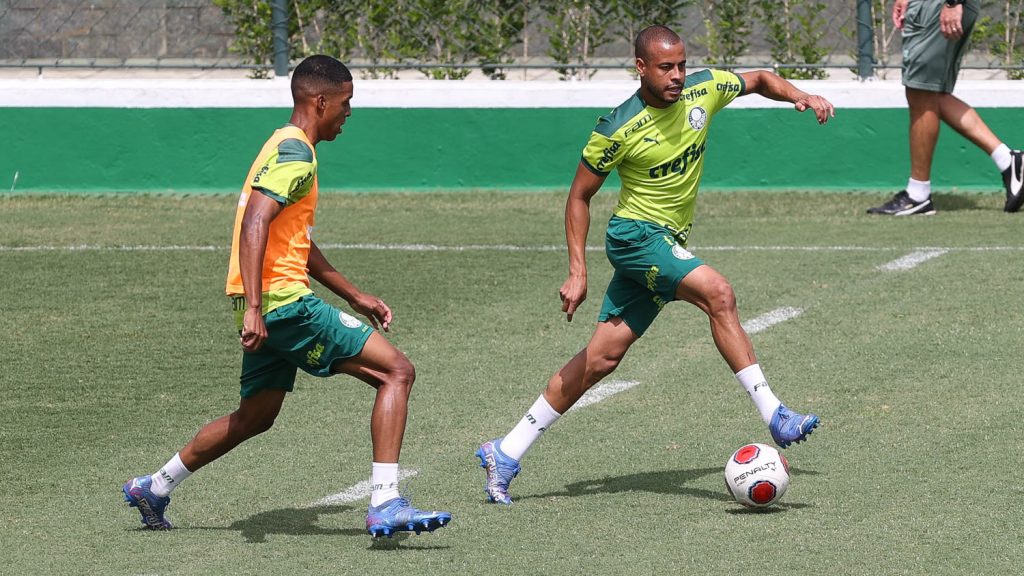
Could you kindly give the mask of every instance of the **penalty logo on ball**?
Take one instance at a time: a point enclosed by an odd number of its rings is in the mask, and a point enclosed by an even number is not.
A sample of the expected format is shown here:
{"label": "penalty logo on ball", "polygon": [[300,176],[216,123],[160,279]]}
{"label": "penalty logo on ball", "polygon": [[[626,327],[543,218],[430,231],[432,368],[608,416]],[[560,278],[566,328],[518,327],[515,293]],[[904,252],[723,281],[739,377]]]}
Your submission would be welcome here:
{"label": "penalty logo on ball", "polygon": [[745,506],[761,508],[769,506],[779,501],[788,487],[790,479],[788,463],[776,448],[763,444],[753,443],[741,447],[731,455],[725,466],[724,477],[727,489],[737,502]]}

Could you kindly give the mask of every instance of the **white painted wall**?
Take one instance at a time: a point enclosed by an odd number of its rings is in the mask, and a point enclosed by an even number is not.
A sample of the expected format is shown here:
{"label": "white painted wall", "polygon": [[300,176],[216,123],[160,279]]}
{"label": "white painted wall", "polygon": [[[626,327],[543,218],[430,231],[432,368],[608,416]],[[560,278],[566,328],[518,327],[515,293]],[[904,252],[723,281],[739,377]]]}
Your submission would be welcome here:
{"label": "white painted wall", "polygon": [[[0,79],[0,107],[199,108],[258,108],[291,107],[287,79],[256,80],[246,79],[55,79],[38,77]],[[353,107],[362,108],[612,108],[627,98],[638,86],[637,81],[559,82],[389,80],[366,80],[356,79]],[[825,96],[839,108],[902,108],[906,106],[902,85],[893,80],[861,81],[794,81],[800,89]],[[1024,107],[1024,81],[988,80],[960,80],[954,93],[974,107]],[[789,107],[786,103],[775,102],[755,96],[736,99],[731,108]]]}

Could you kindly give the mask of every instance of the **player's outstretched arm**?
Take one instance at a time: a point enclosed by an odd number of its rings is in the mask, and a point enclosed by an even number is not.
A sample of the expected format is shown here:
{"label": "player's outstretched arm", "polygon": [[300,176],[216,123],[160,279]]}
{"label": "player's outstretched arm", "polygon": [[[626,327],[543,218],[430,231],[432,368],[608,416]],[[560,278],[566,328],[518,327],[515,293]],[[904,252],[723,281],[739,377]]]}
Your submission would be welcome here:
{"label": "player's outstretched arm", "polygon": [[310,276],[339,296],[347,301],[354,311],[366,317],[374,327],[389,331],[393,315],[391,310],[382,299],[362,292],[328,262],[316,244],[311,242],[310,254],[307,264]]}
{"label": "player's outstretched arm", "polygon": [[577,171],[570,188],[565,211],[565,226],[569,257],[569,274],[559,292],[562,303],[562,309],[570,323],[577,308],[587,297],[586,241],[590,223],[590,202],[603,183],[606,177],[594,173],[581,161],[578,166]]}
{"label": "player's outstretched arm", "polygon": [[819,124],[824,124],[835,115],[834,107],[828,100],[821,96],[808,94],[800,90],[790,82],[771,72],[762,70],[740,73],[745,83],[745,91],[743,95],[755,93],[770,99],[789,102],[793,103],[796,110],[802,112],[808,109],[813,110]]}

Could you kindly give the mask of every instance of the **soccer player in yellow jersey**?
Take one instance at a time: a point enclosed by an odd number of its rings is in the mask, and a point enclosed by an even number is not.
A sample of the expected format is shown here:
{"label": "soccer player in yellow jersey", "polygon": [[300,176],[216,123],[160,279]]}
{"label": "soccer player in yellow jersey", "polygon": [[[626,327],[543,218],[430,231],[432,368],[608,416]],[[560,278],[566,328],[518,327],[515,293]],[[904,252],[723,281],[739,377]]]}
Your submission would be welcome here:
{"label": "soccer player in yellow jersey", "polygon": [[665,26],[650,26],[639,33],[635,41],[636,68],[640,79],[639,91],[598,121],[585,149],[569,191],[565,219],[570,274],[560,289],[562,308],[570,321],[587,294],[585,247],[590,221],[590,202],[612,169],[618,170],[622,183],[618,204],[608,226],[605,251],[615,271],[606,293],[596,328],[587,346],[550,378],[547,387],[519,423],[504,437],[484,443],[476,453],[486,473],[485,491],[491,502],[511,504],[507,486],[520,470],[520,460],[532,444],[592,386],[615,369],[631,345],[642,336],[666,303],[682,299],[702,309],[710,320],[711,334],[719,351],[755,404],[776,443],[783,447],[803,440],[819,422],[817,416],[795,413],[783,405],[771,391],[755,357],[750,340],[740,324],[733,290],[725,278],[686,249],[712,116],[737,97],[756,93],[771,99],[792,102],[798,111],[811,110],[822,125],[834,114],[833,106],[824,98],[804,93],[787,81],[767,71],[741,73],[707,70],[685,75],[686,53],[682,38]]}
{"label": "soccer player in yellow jersey", "polygon": [[232,300],[242,348],[241,401],[237,410],[208,424],[157,473],[133,478],[122,487],[127,502],[140,511],[144,528],[169,529],[172,525],[164,516],[170,492],[195,471],[272,426],[287,393],[292,390],[298,367],[318,377],[342,373],[352,375],[377,389],[370,423],[373,449],[371,500],[366,523],[369,534],[391,536],[395,531],[431,531],[450,522],[450,513],[418,510],[398,493],[398,460],[406,424],[408,397],[416,374],[410,361],[381,335],[361,321],[313,296],[309,276],[342,298],[374,326],[388,330],[393,313],[381,299],[362,292],[328,262],[312,238],[318,194],[316,144],[336,139],[351,111],[352,75],[344,64],[326,55],[305,58],[296,68],[290,81],[294,105],[289,124],[276,131],[262,148],[250,170],[237,206],[226,291]]}

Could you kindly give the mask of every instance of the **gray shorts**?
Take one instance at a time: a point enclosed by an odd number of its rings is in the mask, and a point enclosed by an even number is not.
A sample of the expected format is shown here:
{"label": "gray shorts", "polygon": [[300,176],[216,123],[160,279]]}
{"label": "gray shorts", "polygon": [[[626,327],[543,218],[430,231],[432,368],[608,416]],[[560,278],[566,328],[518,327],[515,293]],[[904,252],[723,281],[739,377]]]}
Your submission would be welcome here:
{"label": "gray shorts", "polygon": [[908,87],[932,92],[951,93],[954,89],[963,55],[968,43],[968,39],[977,19],[980,8],[980,0],[967,0],[963,7],[962,27],[965,33],[957,40],[948,40],[940,31],[939,14],[945,4],[943,0],[910,0],[905,15],[905,20],[902,36],[903,62],[903,84]]}

